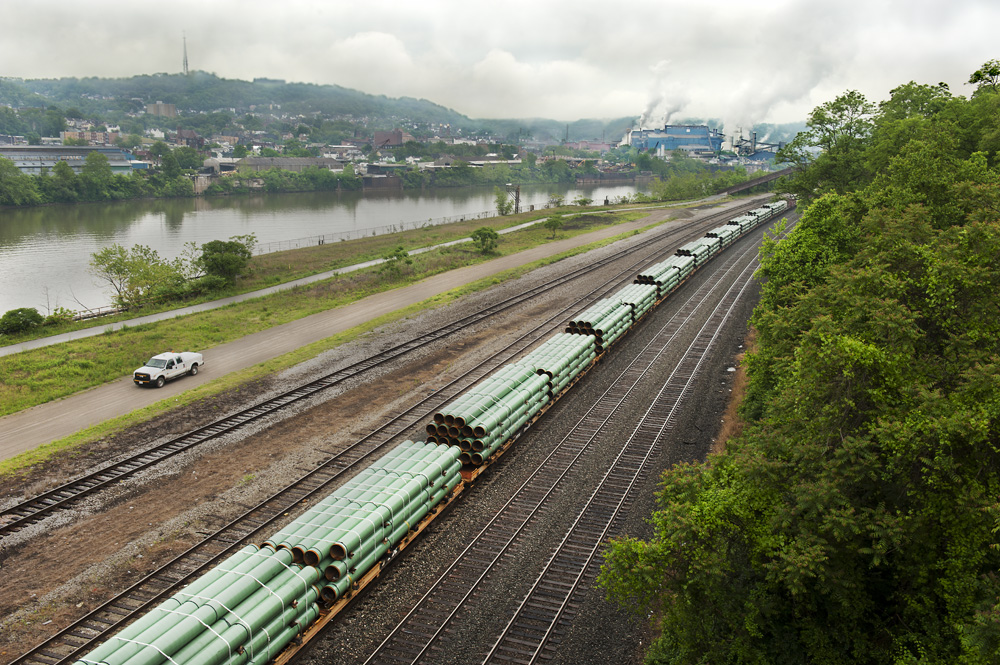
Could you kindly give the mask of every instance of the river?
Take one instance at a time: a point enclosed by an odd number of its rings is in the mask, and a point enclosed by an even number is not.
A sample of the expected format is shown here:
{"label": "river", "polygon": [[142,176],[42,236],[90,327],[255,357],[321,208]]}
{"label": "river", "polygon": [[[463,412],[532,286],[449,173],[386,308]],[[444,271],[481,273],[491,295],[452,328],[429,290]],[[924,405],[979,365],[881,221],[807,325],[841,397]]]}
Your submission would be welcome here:
{"label": "river", "polygon": [[[35,307],[44,315],[59,307],[76,310],[110,305],[110,288],[95,281],[87,269],[92,253],[116,243],[128,247],[139,244],[151,246],[167,260],[179,256],[188,242],[200,244],[237,235],[254,234],[262,251],[288,248],[324,235],[327,240],[386,232],[428,223],[440,223],[466,216],[487,215],[495,211],[495,193],[491,187],[384,193],[304,193],[121,202],[108,204],[85,204],[0,210],[0,314],[18,307]],[[641,186],[586,186],[534,185],[521,187],[521,210],[544,207],[552,194],[564,196],[567,203],[581,196],[593,199],[595,203],[644,190]]]}

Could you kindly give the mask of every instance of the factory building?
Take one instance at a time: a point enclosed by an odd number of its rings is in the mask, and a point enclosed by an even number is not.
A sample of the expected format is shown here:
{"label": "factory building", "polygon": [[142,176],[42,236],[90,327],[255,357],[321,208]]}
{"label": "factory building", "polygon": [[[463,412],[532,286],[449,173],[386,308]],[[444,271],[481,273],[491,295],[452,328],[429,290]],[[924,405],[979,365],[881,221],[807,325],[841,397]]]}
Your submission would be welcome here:
{"label": "factory building", "polygon": [[77,173],[81,172],[88,154],[95,151],[103,153],[107,158],[112,171],[116,173],[129,173],[135,168],[140,168],[129,153],[117,147],[53,146],[15,145],[13,146],[0,146],[0,156],[12,161],[21,172],[31,175],[38,175],[45,169],[52,170],[59,161],[65,162]]}
{"label": "factory building", "polygon": [[701,154],[714,154],[721,150],[724,137],[720,132],[705,125],[667,125],[660,129],[647,129],[631,130],[626,137],[624,142],[643,152],[652,152],[661,156],[666,155],[676,150],[682,150],[692,155]]}

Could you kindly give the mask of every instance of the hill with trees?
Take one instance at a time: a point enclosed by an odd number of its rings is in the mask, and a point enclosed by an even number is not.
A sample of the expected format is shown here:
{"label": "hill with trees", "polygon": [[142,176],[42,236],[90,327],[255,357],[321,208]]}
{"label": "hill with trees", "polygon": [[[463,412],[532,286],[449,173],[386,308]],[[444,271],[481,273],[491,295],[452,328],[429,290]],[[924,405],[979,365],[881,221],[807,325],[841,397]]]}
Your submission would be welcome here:
{"label": "hill with trees", "polygon": [[750,384],[742,409],[747,422],[743,433],[703,463],[680,465],[663,473],[652,539],[619,538],[607,554],[600,584],[624,605],[655,617],[659,633],[646,660],[652,663],[986,664],[1000,661],[1000,193],[1000,63],[992,60],[969,78],[976,91],[966,100],[941,85],[903,84],[877,107],[852,90],[812,111],[807,128],[780,156],[802,167],[785,185],[800,196],[805,212],[786,240],[767,242],[762,251],[763,297],[752,318],[758,341],[746,364]]}
{"label": "hill with trees", "polygon": [[[147,123],[168,127],[223,132],[253,115],[276,110],[291,116],[315,116],[307,123],[315,126],[326,120],[330,130],[339,129],[341,137],[348,136],[359,126],[369,131],[391,129],[405,122],[416,127],[427,125],[446,128],[455,134],[483,134],[513,142],[530,139],[553,142],[604,139],[612,143],[621,140],[636,118],[582,119],[567,123],[541,118],[515,119],[473,119],[429,100],[373,95],[335,85],[321,85],[261,79],[252,82],[223,78],[201,71],[188,74],[157,74],[118,78],[0,79],[0,133],[25,133],[30,130],[46,136],[58,135],[58,124],[51,117],[44,123],[35,118],[31,127],[16,124],[2,114],[34,109],[41,114],[51,106],[64,110],[66,117],[92,118],[122,126],[125,131],[139,133]],[[174,104],[180,112],[180,117],[139,123],[133,117],[144,112],[146,104],[158,101]],[[777,140],[790,140],[801,126],[795,125],[760,125],[746,129]],[[721,125],[719,120],[685,119],[683,123]]]}

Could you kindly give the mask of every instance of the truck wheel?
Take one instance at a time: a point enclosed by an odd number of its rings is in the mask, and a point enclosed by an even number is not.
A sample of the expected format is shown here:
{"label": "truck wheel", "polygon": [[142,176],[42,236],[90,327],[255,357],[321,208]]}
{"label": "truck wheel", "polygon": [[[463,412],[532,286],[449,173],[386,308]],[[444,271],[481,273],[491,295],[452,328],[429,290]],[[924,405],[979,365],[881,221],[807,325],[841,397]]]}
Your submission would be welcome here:
{"label": "truck wheel", "polygon": [[189,374],[193,376],[197,374],[198,372],[198,365],[194,363],[189,371]]}
{"label": "truck wheel", "polygon": [[158,376],[155,382],[155,386],[158,388],[162,388],[165,383],[165,380],[163,376]]}

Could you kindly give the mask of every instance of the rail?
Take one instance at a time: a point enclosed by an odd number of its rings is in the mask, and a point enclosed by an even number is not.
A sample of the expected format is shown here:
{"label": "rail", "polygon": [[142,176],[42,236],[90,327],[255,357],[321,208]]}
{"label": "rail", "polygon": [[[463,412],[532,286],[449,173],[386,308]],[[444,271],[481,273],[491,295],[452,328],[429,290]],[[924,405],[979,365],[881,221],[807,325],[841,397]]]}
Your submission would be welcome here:
{"label": "rail", "polygon": [[[13,663],[62,663],[75,658],[134,617],[174,591],[287,514],[297,512],[314,497],[330,491],[338,479],[381,450],[393,437],[418,424],[419,420],[397,426],[406,416],[419,410],[422,415],[445,403],[494,368],[497,355],[392,419],[382,427],[357,442],[284,490],[208,535],[203,541],[114,598],[17,659]],[[645,265],[660,251],[659,244],[678,241],[674,236],[690,231],[673,230],[641,243],[649,252],[640,256],[635,247],[560,277],[526,294],[512,298],[467,318],[508,308],[559,283],[567,282],[601,265],[606,265],[625,256],[632,258],[630,265],[617,271],[616,276],[607,282],[607,288],[624,274],[633,275],[638,265]],[[522,345],[509,353],[517,354],[537,339],[525,341],[556,320],[561,324],[565,313],[587,299],[595,299],[598,288],[551,315],[548,320],[520,338]],[[704,219],[699,228],[715,223],[715,218],[732,215],[731,211]],[[440,329],[429,334],[440,333],[436,339],[447,335]],[[444,327],[452,331],[457,330],[453,325]],[[513,349],[516,342],[507,347]]]}
{"label": "rail", "polygon": [[[432,662],[446,648],[441,644],[452,630],[451,625],[457,616],[480,598],[492,596],[481,592],[479,587],[498,566],[505,564],[515,565],[526,546],[524,535],[531,524],[547,511],[548,503],[571,473],[595,448],[595,443],[618,411],[678,335],[683,327],[703,306],[728,272],[725,267],[715,273],[661,328],[653,339],[619,376],[610,387],[577,422],[532,475],[514,492],[512,497],[480,532],[367,660],[365,664]],[[629,445],[652,445],[647,436],[631,437],[618,455],[630,454]],[[650,421],[659,422],[660,410],[648,412],[636,430],[644,432]],[[684,393],[670,393],[670,405],[679,402]]]}

